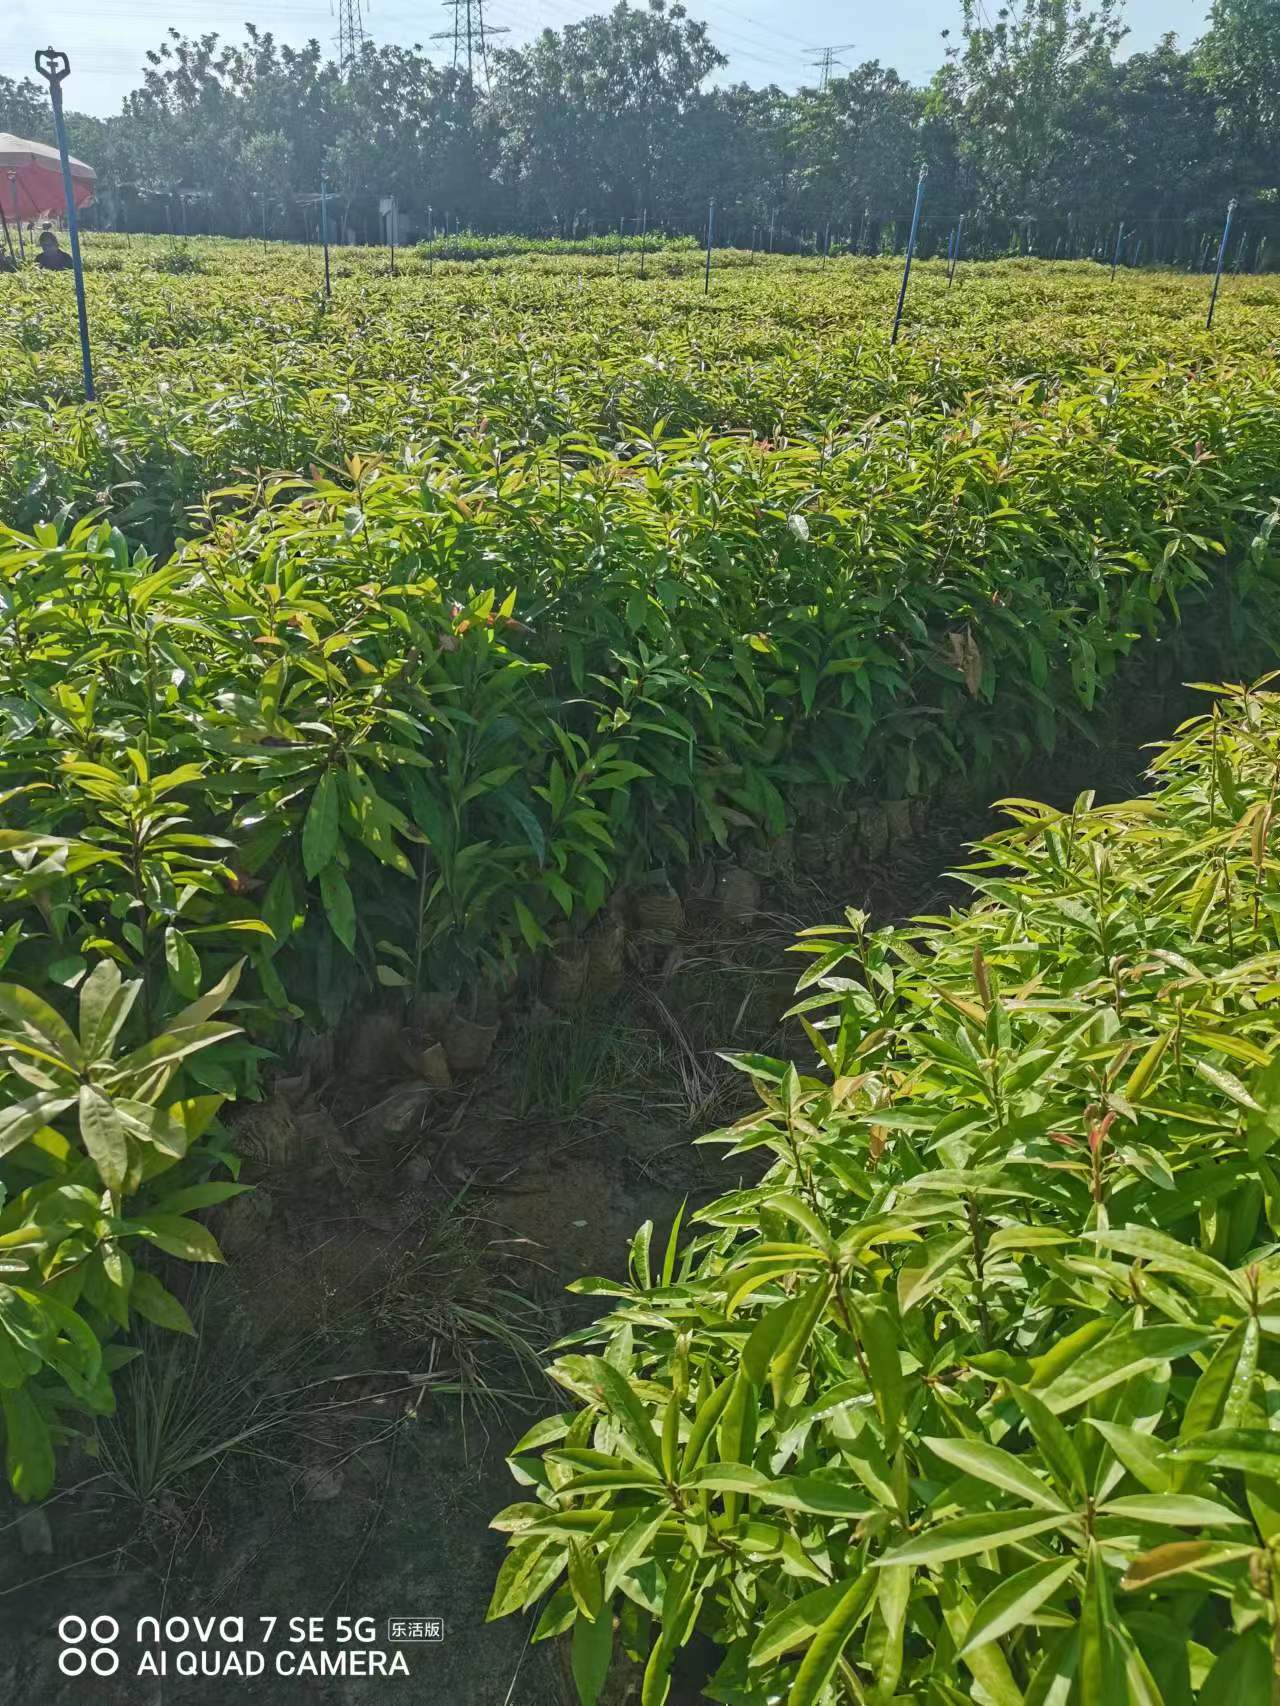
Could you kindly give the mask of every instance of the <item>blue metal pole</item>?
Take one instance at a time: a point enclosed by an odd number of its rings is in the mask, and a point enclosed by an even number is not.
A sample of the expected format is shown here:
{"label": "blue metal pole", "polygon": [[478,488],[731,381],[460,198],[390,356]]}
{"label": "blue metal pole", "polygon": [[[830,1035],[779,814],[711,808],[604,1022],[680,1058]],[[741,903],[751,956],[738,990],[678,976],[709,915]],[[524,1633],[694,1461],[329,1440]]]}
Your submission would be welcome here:
{"label": "blue metal pole", "polygon": [[947,286],[950,290],[953,281],[961,250],[965,217],[964,213],[960,214],[956,229],[954,247],[949,266]]}
{"label": "blue metal pole", "polygon": [[1213,321],[1221,276],[1225,260],[1233,216],[1237,205],[1237,200],[1233,196],[1228,205],[1224,227],[1219,247],[1212,291],[1206,322],[1206,330],[1211,329]]}
{"label": "blue metal pole", "polygon": [[326,299],[331,296],[330,261],[329,250],[327,212],[327,180],[322,173],[320,181],[321,205],[321,226],[324,257],[324,287]]}
{"label": "blue metal pole", "polygon": [[71,70],[67,54],[51,48],[35,53],[36,72],[49,83],[56,138],[58,143],[72,257],[85,395],[88,401],[95,401],[96,395],[93,375],[77,216],[63,111],[61,85]]}
{"label": "blue metal pole", "polygon": [[706,252],[704,278],[704,294],[709,293],[709,287],[711,263],[711,255],[714,232],[715,197],[710,199],[708,215]]}
{"label": "blue metal pole", "polygon": [[903,273],[890,340],[891,347],[896,343],[900,327],[912,265],[928,168],[927,164],[920,169]]}
{"label": "blue metal pole", "polygon": [[1118,264],[1125,235],[1123,220],[1118,230],[1111,268],[1110,278],[1113,282]]}

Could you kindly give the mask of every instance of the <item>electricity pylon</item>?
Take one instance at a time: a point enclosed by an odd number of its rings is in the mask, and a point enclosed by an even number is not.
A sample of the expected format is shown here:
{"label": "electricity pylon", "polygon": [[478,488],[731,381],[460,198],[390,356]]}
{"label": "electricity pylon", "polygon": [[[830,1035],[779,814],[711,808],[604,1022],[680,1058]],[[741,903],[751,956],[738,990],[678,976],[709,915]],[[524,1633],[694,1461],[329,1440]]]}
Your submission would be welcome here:
{"label": "electricity pylon", "polygon": [[483,67],[486,87],[489,79],[487,48],[489,38],[510,32],[506,27],[487,25],[484,15],[484,0],[445,0],[446,9],[453,11],[454,20],[453,27],[433,34],[431,40],[451,40],[453,44],[453,68],[465,70],[468,84],[474,87],[474,66],[478,59]]}
{"label": "electricity pylon", "polygon": [[336,0],[338,11],[338,60],[340,68],[347,69],[357,60],[366,39],[362,11],[362,0]]}
{"label": "electricity pylon", "polygon": [[829,84],[834,66],[844,64],[836,56],[841,53],[852,50],[856,43],[849,43],[824,47],[821,51],[821,58],[808,62],[820,70],[820,91],[825,91]]}

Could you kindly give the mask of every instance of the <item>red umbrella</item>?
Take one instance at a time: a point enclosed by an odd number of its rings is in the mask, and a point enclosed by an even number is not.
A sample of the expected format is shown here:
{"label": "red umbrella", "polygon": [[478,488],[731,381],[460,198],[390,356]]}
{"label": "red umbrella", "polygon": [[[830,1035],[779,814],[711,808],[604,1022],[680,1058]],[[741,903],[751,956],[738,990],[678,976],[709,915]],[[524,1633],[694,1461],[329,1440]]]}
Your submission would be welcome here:
{"label": "red umbrella", "polygon": [[[8,220],[26,220],[67,212],[59,155],[56,148],[0,132],[0,210]],[[70,167],[76,208],[84,207],[92,198],[97,175],[92,167],[72,157]]]}

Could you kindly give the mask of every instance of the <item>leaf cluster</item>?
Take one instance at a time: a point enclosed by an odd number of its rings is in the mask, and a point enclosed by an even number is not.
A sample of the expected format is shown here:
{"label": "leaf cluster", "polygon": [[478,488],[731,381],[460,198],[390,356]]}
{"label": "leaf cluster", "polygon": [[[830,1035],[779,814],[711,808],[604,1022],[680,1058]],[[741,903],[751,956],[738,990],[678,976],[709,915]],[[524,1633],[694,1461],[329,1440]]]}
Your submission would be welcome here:
{"label": "leaf cluster", "polygon": [[1280,698],[1269,683],[1225,693],[1158,753],[1153,794],[1113,807],[1005,802],[1013,825],[980,846],[968,911],[874,931],[861,913],[804,934],[798,1006],[817,1064],[739,1058],[761,1095],[759,1111],[708,1140],[766,1159],[764,1178],[701,1209],[654,1268],[648,1227],[633,1241],[629,1282],[583,1281],[580,1289],[614,1298],[612,1314],[576,1336],[550,1371],[572,1402],[517,1445],[511,1467],[530,1494],[496,1520],[512,1544],[492,1601],[495,1616],[545,1600],[539,1635],[572,1629],[581,1699],[596,1701],[615,1639],[645,1663],[645,1706],[666,1700],[673,1658],[697,1630],[723,1654],[707,1697],[738,1706],[852,1701],[1179,1702],[1267,1698],[1280,1632],[1275,1581],[1280,1545],[1280,1313],[1280,1058],[1276,1057],[1280,896],[1274,825],[1280,777]]}

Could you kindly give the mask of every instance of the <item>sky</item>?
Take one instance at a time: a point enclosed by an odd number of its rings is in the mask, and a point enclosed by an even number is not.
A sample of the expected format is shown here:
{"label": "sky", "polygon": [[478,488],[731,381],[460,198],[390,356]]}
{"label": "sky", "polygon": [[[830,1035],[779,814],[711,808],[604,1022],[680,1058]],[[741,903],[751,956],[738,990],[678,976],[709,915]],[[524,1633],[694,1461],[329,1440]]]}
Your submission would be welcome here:
{"label": "sky", "polygon": [[[239,40],[245,17],[291,44],[315,37],[330,45],[337,32],[335,0],[99,0],[0,0],[0,73],[15,77],[31,72],[34,49],[51,44],[69,53],[73,70],[64,95],[69,108],[104,114],[116,111],[125,93],[140,82],[145,52],[159,42],[170,25],[192,35],[211,31]],[[690,15],[703,20],[730,64],[715,81],[775,82],[788,90],[818,81],[817,57],[826,46],[838,47],[837,61],[845,66],[876,58],[912,81],[924,82],[942,60],[942,29],[959,36],[960,0],[905,0],[857,6],[835,0],[685,0]],[[366,32],[378,40],[421,44],[445,57],[452,56],[449,42],[430,43],[433,32],[451,26],[453,9],[437,0],[362,0]],[[557,28],[610,6],[614,0],[485,0],[486,23],[510,32],[499,38],[503,45],[519,45],[547,27]],[[1143,51],[1169,30],[1188,44],[1203,31],[1210,0],[1127,0],[1126,17],[1131,32],[1122,51]],[[1000,0],[985,0],[993,14]]]}

